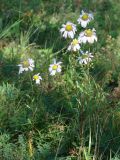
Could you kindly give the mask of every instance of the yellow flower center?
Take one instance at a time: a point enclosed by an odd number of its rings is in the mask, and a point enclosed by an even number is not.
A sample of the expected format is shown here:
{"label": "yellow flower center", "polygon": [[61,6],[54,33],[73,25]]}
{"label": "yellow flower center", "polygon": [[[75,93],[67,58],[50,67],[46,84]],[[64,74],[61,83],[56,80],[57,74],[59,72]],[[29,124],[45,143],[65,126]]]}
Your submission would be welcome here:
{"label": "yellow flower center", "polygon": [[66,25],[66,29],[65,27],[66,31],[72,31],[73,29],[72,25],[71,26],[70,24]]}
{"label": "yellow flower center", "polygon": [[30,65],[28,60],[26,60],[22,62],[24,68],[28,68]]}
{"label": "yellow flower center", "polygon": [[57,70],[58,66],[59,65],[54,64],[52,68],[53,70]]}
{"label": "yellow flower center", "polygon": [[88,55],[87,54],[83,54],[82,57],[82,59],[84,59],[88,58]]}
{"label": "yellow flower center", "polygon": [[89,17],[87,13],[85,13],[82,17],[82,18],[84,21],[88,20]]}
{"label": "yellow flower center", "polygon": [[72,42],[73,47],[74,46],[78,44],[79,44],[78,40],[76,39],[75,38]]}
{"label": "yellow flower center", "polygon": [[91,37],[93,35],[93,31],[91,29],[87,29],[86,31],[85,29],[85,34],[87,37]]}
{"label": "yellow flower center", "polygon": [[39,78],[39,76],[38,75],[34,75],[33,78],[34,80],[38,80]]}

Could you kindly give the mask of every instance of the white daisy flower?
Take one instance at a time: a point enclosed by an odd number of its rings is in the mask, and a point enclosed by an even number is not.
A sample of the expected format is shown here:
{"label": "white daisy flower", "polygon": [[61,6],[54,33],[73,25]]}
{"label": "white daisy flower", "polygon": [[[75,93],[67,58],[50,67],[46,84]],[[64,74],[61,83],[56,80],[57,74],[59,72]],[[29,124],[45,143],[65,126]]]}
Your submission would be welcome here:
{"label": "white daisy flower", "polygon": [[37,73],[39,74],[36,74],[33,76],[33,80],[36,81],[36,84],[40,84],[40,82],[42,79],[43,78],[39,75],[41,73]]}
{"label": "white daisy flower", "polygon": [[91,44],[95,42],[93,41],[97,41],[96,30],[94,29],[90,30],[92,29],[86,29],[86,30],[80,33],[78,39],[81,43],[87,43],[87,42]]}
{"label": "white daisy flower", "polygon": [[61,72],[61,65],[59,65],[63,62],[56,62],[56,60],[55,58],[53,64],[50,64],[49,69],[50,75],[52,75],[52,76],[56,74],[57,72]]}
{"label": "white daisy flower", "polygon": [[61,29],[60,30],[61,33],[64,38],[72,38],[73,40],[75,32],[77,31],[76,26],[76,25],[70,22],[65,23],[67,24],[63,24]]}
{"label": "white daisy flower", "polygon": [[78,60],[80,64],[86,64],[92,61],[93,56],[91,52],[90,54],[87,50],[85,53],[82,52],[80,57],[78,57]]}
{"label": "white daisy flower", "polygon": [[79,50],[80,50],[80,44],[79,40],[75,39],[73,39],[73,40],[69,46],[68,49],[70,51],[74,51],[75,52]]}
{"label": "white daisy flower", "polygon": [[18,65],[19,67],[19,74],[20,74],[25,71],[33,71],[34,67],[35,67],[34,62],[34,60],[29,58],[28,59],[21,62],[22,63]]}
{"label": "white daisy flower", "polygon": [[84,28],[86,28],[87,24],[89,24],[90,21],[94,19],[93,16],[93,14],[91,13],[87,13],[82,10],[82,12],[80,16],[77,21],[78,21],[78,24],[82,24],[80,25]]}

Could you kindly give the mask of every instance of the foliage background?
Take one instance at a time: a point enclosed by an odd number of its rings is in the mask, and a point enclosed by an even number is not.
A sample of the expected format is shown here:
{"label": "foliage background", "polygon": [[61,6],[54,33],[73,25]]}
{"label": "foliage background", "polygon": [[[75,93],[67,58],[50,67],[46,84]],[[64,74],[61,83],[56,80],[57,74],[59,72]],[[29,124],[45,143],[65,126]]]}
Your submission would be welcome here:
{"label": "foliage background", "polygon": [[[120,73],[120,17],[120,0],[114,0],[48,0],[1,0],[0,11],[0,98],[0,160],[27,160],[31,159],[40,160],[74,160],[78,159],[83,160],[91,160],[104,159],[119,160],[120,134]],[[95,57],[89,74],[78,66],[76,70],[74,68],[74,63],[69,56],[63,53],[67,52],[64,48],[67,43],[61,38],[59,31],[62,24],[69,20],[75,23],[82,9],[94,12],[95,20],[91,26],[95,26],[99,40],[95,47]],[[43,73],[44,80],[38,88],[31,79],[32,74],[28,74],[18,75],[18,65],[21,57],[27,56],[32,57],[36,62],[36,67],[35,72],[39,71]],[[63,74],[54,78],[48,77],[48,67],[53,57],[64,60]]]}

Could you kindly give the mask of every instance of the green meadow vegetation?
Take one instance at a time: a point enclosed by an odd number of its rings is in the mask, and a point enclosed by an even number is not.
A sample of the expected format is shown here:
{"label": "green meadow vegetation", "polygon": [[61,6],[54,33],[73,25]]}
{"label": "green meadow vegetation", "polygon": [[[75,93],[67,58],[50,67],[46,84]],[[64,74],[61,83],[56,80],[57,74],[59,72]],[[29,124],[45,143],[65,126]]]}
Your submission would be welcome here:
{"label": "green meadow vegetation", "polygon": [[[120,160],[120,0],[1,0],[0,3],[0,160]],[[90,16],[90,21],[85,27],[83,22],[89,20]],[[81,24],[77,21],[78,17],[82,20]],[[85,36],[80,38],[81,31]],[[73,34],[76,38],[72,42]],[[77,45],[76,51],[74,47]],[[83,11],[83,15],[80,17]]]}

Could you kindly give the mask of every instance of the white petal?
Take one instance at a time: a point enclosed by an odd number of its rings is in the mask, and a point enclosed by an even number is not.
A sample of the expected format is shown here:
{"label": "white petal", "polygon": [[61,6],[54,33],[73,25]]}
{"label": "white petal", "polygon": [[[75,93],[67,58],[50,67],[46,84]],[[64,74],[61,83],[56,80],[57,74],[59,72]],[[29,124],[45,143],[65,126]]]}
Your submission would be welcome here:
{"label": "white petal", "polygon": [[62,24],[62,27],[65,28],[67,26],[64,24]]}
{"label": "white petal", "polygon": [[40,80],[38,78],[36,81],[36,84],[40,84]]}
{"label": "white petal", "polygon": [[85,14],[86,13],[82,10],[81,12],[83,16]]}
{"label": "white petal", "polygon": [[50,68],[49,66],[49,71],[50,73],[53,69],[52,68],[53,64]]}
{"label": "white petal", "polygon": [[94,19],[93,14],[91,13],[89,13],[89,16],[91,20]]}
{"label": "white petal", "polygon": [[78,43],[76,46],[77,50],[79,50],[80,49],[80,45]]}
{"label": "white petal", "polygon": [[20,64],[16,66],[22,67],[22,64]]}
{"label": "white petal", "polygon": [[79,35],[79,37],[83,37],[84,36],[84,32],[81,32]]}
{"label": "white petal", "polygon": [[87,37],[83,36],[85,37],[81,38],[81,42],[86,43],[87,41]]}
{"label": "white petal", "polygon": [[71,46],[70,44],[68,47],[69,52],[70,51],[72,47]]}
{"label": "white petal", "polygon": [[54,57],[53,62],[55,65],[56,63],[56,59]]}
{"label": "white petal", "polygon": [[51,76],[52,74],[52,76],[56,74],[56,70],[52,70],[50,74]]}
{"label": "white petal", "polygon": [[97,36],[94,35],[94,39],[97,43],[98,38],[97,40]]}
{"label": "white petal", "polygon": [[19,74],[21,74],[24,70],[21,66],[19,69]]}
{"label": "white petal", "polygon": [[58,67],[57,70],[57,72],[61,72],[61,67]]}
{"label": "white petal", "polygon": [[57,65],[63,64],[62,63],[62,62],[58,62]]}
{"label": "white petal", "polygon": [[67,34],[68,34],[66,30],[63,35],[64,38],[67,38]]}
{"label": "white petal", "polygon": [[30,71],[33,71],[33,68],[31,66],[29,67]]}
{"label": "white petal", "polygon": [[65,28],[61,28],[60,31],[62,34],[65,30]]}
{"label": "white petal", "polygon": [[34,64],[34,60],[32,59],[28,59],[30,65]]}
{"label": "white petal", "polygon": [[42,80],[42,78],[43,77],[39,76],[39,79]]}
{"label": "white petal", "polygon": [[82,27],[85,28],[86,28],[86,27],[89,22],[87,21],[82,21],[81,24]]}
{"label": "white petal", "polygon": [[54,64],[50,64],[49,67],[53,67]]}
{"label": "white petal", "polygon": [[68,33],[70,34],[68,35],[70,39],[71,37],[73,40],[74,37],[74,33],[72,31]]}
{"label": "white petal", "polygon": [[24,71],[28,71],[30,69],[28,68],[24,68],[23,67]]}

